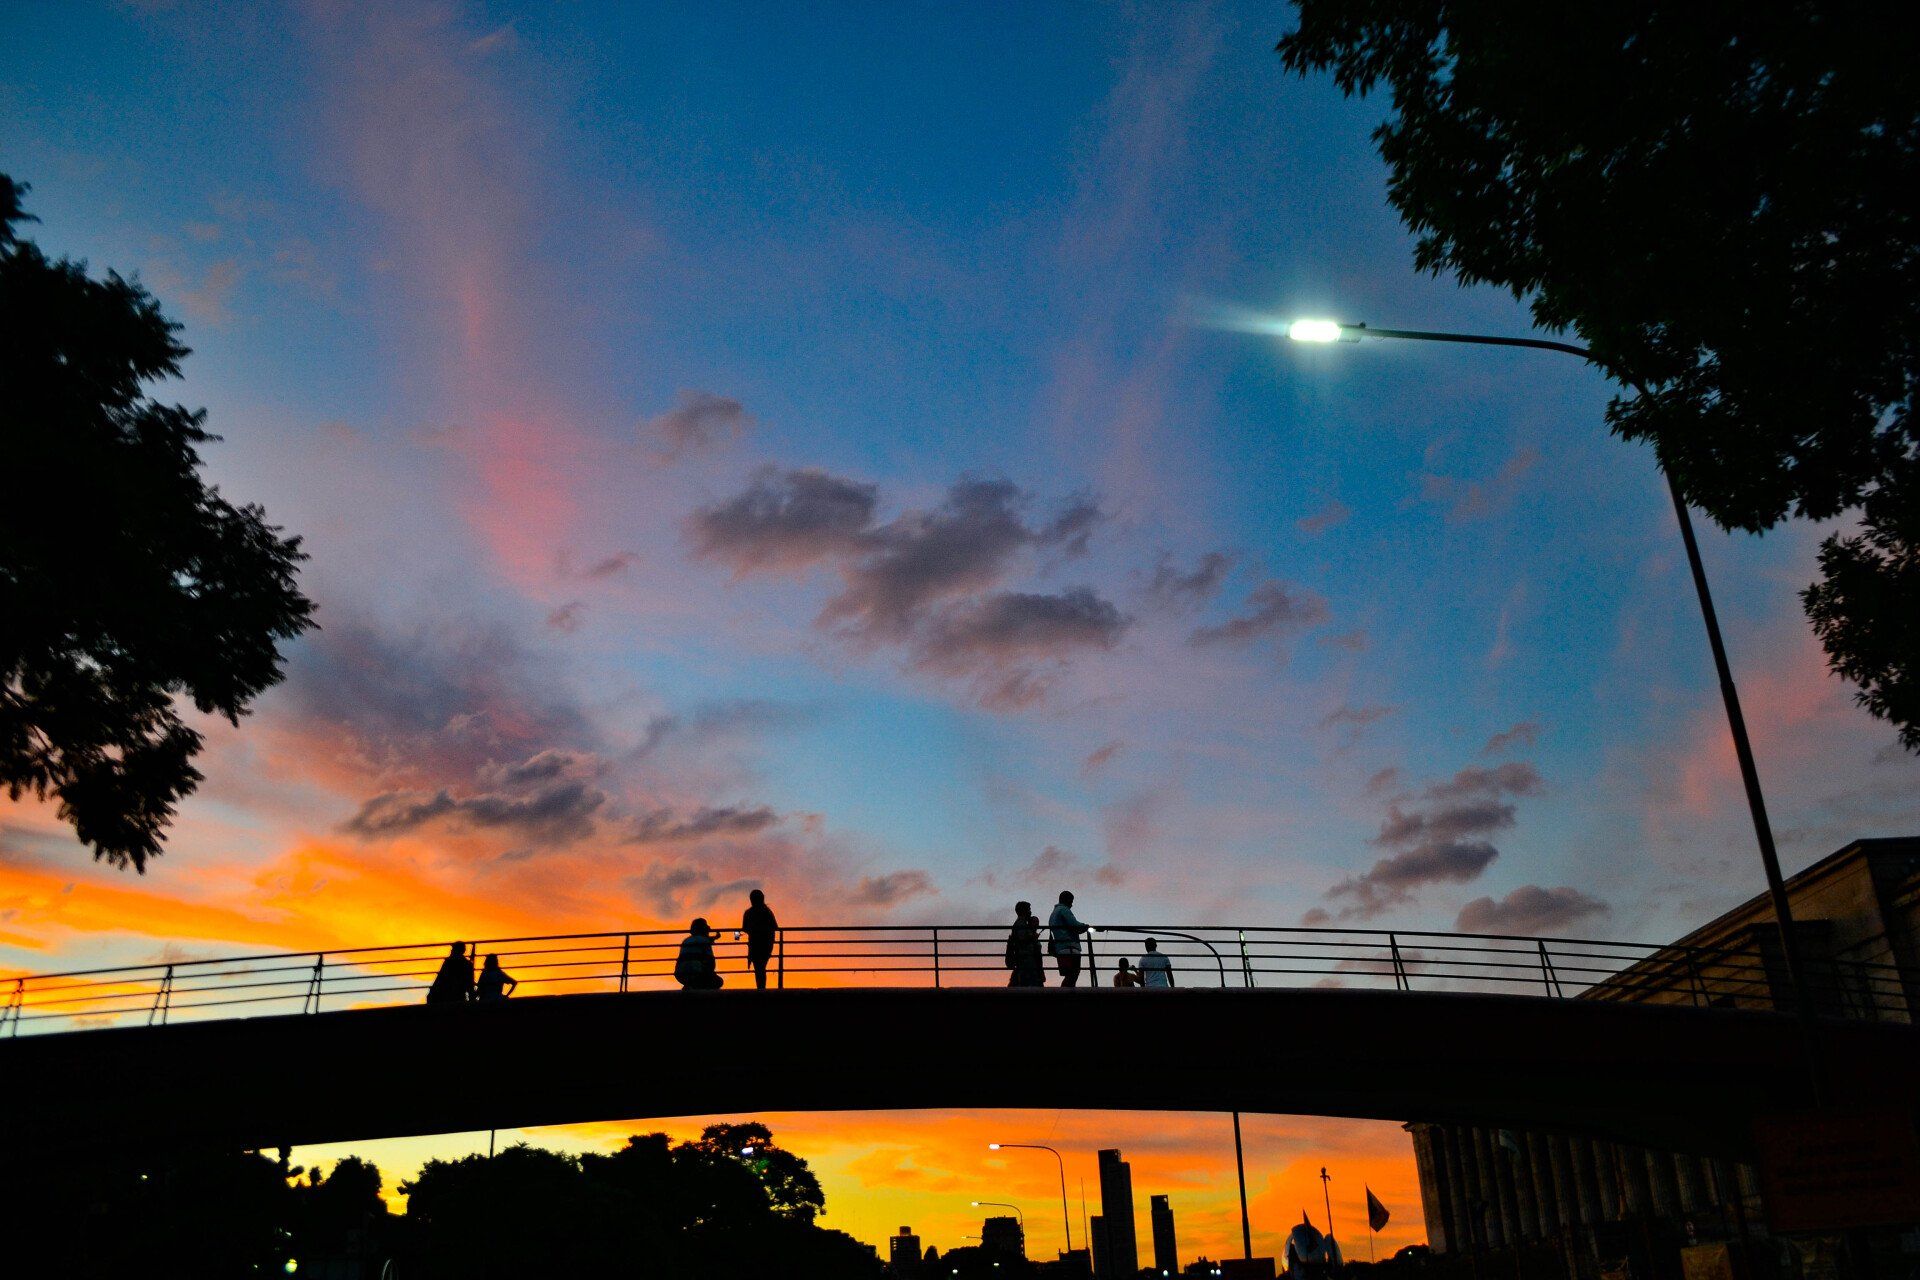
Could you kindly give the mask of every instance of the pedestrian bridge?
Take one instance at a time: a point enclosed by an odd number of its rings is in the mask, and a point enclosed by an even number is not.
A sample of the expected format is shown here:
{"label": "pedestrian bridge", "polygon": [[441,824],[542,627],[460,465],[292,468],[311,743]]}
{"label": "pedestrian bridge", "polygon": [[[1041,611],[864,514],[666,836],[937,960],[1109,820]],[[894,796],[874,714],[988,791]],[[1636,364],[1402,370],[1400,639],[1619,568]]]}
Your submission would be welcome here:
{"label": "pedestrian bridge", "polygon": [[261,1147],[590,1121],[772,1111],[952,1107],[1231,1110],[1471,1123],[1575,1132],[1672,1149],[1744,1155],[1752,1117],[1805,1105],[1810,1051],[1823,1059],[1834,1095],[1865,1104],[1910,1106],[1920,1067],[1920,1029],[1907,1023],[1898,975],[1871,967],[1825,972],[1822,980],[1871,1005],[1820,1020],[1811,1046],[1799,1020],[1768,1008],[1766,957],[1576,940],[1327,930],[1112,927],[1090,937],[1090,979],[1104,981],[1116,954],[1137,955],[1145,935],[1175,958],[1176,990],[1005,989],[1000,926],[784,930],[767,992],[754,991],[735,943],[722,941],[728,990],[680,993],[667,978],[679,934],[646,932],[475,941],[473,952],[498,955],[523,986],[505,1003],[426,1006],[419,1002],[448,944],[234,958],[12,979],[0,1056],[0,1144],[219,1142]]}

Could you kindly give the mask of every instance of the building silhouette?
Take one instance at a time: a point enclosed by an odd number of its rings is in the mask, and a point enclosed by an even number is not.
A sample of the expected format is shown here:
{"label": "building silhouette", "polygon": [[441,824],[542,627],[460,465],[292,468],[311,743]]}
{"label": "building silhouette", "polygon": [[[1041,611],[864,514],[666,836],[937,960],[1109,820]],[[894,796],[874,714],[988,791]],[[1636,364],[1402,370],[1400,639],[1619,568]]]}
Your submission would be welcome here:
{"label": "building silhouette", "polygon": [[1179,1268],[1174,1218],[1167,1194],[1150,1195],[1150,1216],[1154,1253],[1154,1269],[1164,1275],[1177,1275]]}
{"label": "building silhouette", "polygon": [[[1467,1125],[1416,1122],[1406,1126],[1412,1136],[1428,1242],[1435,1252],[1469,1256],[1486,1250],[1553,1245],[1605,1273],[1632,1262],[1641,1275],[1672,1267],[1679,1249],[1691,1242],[1738,1251],[1740,1239],[1767,1233],[1758,1171],[1745,1163],[1563,1134]],[[1810,998],[1821,1015],[1909,1024],[1920,1017],[1920,838],[1856,840],[1788,879],[1786,886]],[[1770,898],[1760,894],[1579,995],[1588,1000],[1791,1011],[1793,998]]]}
{"label": "building silhouette", "polygon": [[1098,1163],[1103,1229],[1095,1234],[1097,1244],[1104,1243],[1104,1248],[1096,1248],[1095,1267],[1098,1280],[1132,1280],[1139,1266],[1130,1165],[1122,1159],[1119,1149],[1105,1149],[1098,1152]]}
{"label": "building silhouette", "polygon": [[1109,1275],[1109,1253],[1105,1236],[1105,1224],[1103,1215],[1092,1215],[1087,1228],[1092,1274],[1100,1280],[1105,1280]]}
{"label": "building silhouette", "polygon": [[998,1252],[1019,1259],[1025,1259],[1024,1230],[1017,1218],[1012,1216],[987,1217],[983,1222],[980,1237],[981,1248],[987,1251]]}
{"label": "building silhouette", "polygon": [[889,1260],[892,1273],[897,1276],[919,1276],[922,1272],[923,1257],[920,1238],[912,1232],[910,1226],[902,1225],[899,1230],[889,1241]]}

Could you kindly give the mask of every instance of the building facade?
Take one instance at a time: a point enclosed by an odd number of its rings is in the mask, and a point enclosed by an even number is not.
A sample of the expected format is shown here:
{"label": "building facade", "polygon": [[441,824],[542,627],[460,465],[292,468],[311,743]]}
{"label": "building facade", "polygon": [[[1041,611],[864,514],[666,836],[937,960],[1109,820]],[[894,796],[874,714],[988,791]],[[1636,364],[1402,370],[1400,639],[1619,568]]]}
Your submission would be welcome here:
{"label": "building facade", "polygon": [[889,1239],[889,1262],[892,1273],[897,1276],[917,1276],[922,1273],[924,1257],[919,1236],[911,1231],[910,1226],[902,1225],[896,1234]]}
{"label": "building facade", "polygon": [[[1660,1269],[1686,1244],[1752,1239],[1766,1232],[1757,1172],[1745,1163],[1638,1147],[1575,1135],[1450,1124],[1410,1123],[1429,1245],[1439,1253],[1473,1253],[1483,1249],[1556,1247],[1581,1274],[1609,1273],[1638,1257]],[[1822,1014],[1905,1023],[1920,1010],[1920,838],[1855,841],[1788,879],[1787,888],[1809,997]],[[1579,993],[1582,999],[1791,1010],[1793,1001],[1770,899],[1762,894]]]}
{"label": "building facade", "polygon": [[1098,1152],[1102,1228],[1096,1234],[1096,1274],[1100,1280],[1132,1280],[1139,1266],[1130,1165],[1122,1159],[1119,1149],[1105,1149]]}
{"label": "building facade", "polygon": [[1154,1269],[1163,1275],[1179,1275],[1178,1255],[1174,1217],[1167,1194],[1150,1195],[1150,1217],[1154,1254]]}
{"label": "building facade", "polygon": [[987,1217],[982,1224],[980,1236],[981,1248],[1021,1259],[1026,1257],[1023,1227],[1017,1218],[1012,1216]]}

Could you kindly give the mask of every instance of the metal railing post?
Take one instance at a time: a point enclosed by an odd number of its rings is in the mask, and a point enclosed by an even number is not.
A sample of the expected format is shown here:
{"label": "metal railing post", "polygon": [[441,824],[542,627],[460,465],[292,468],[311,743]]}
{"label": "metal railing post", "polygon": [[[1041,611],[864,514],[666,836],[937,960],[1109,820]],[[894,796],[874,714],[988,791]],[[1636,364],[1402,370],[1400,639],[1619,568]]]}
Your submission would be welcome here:
{"label": "metal railing post", "polygon": [[160,1025],[165,1025],[167,1014],[170,1010],[170,999],[172,990],[174,966],[168,963],[159,989],[156,993],[155,1003],[149,1013],[148,1025],[153,1026],[157,1015]]}
{"label": "metal railing post", "polygon": [[630,956],[631,944],[631,933],[626,933],[623,938],[622,960],[619,981],[619,992],[626,993],[629,989]]}
{"label": "metal railing post", "polygon": [[1397,943],[1397,936],[1389,932],[1389,942],[1392,968],[1397,990],[1411,991],[1410,978],[1405,968],[1404,961]]}
{"label": "metal railing post", "polygon": [[1091,930],[1084,934],[1087,966],[1088,985],[1097,989],[1099,985],[1097,969],[1097,962],[1093,939],[1094,934]]}
{"label": "metal railing post", "polygon": [[1564,998],[1564,992],[1561,988],[1549,956],[1544,939],[1536,939],[1543,976],[1543,983],[1547,995]]}
{"label": "metal railing post", "polygon": [[9,1035],[17,1036],[23,1004],[24,988],[24,977],[17,977],[4,1009],[0,1011],[0,1024],[5,1024],[11,1019]]}
{"label": "metal railing post", "polygon": [[324,979],[324,952],[317,953],[306,996],[303,1000],[302,1014],[317,1013],[320,1009],[320,1001]]}
{"label": "metal railing post", "polygon": [[934,984],[937,989],[942,986],[940,940],[940,930],[935,926],[932,930],[932,946],[934,973]]}
{"label": "metal railing post", "polygon": [[776,989],[784,990],[784,955],[785,929],[777,930],[778,973]]}
{"label": "metal railing post", "polygon": [[1244,930],[1237,930],[1237,936],[1243,974],[1244,986],[1250,988],[1255,985],[1251,968]]}

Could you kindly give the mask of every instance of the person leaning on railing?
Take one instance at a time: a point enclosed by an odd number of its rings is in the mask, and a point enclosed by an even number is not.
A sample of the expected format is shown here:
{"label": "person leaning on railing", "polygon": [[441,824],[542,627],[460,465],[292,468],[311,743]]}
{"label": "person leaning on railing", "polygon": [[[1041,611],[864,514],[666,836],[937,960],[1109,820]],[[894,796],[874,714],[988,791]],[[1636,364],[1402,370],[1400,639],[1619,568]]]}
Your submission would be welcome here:
{"label": "person leaning on railing", "polygon": [[1062,987],[1074,987],[1078,984],[1082,960],[1082,936],[1090,927],[1078,921],[1072,910],[1074,895],[1069,891],[1063,891],[1050,915],[1048,951],[1055,957],[1060,974]]}
{"label": "person leaning on railing", "polygon": [[455,942],[451,947],[448,955],[444,958],[427,994],[426,1001],[429,1005],[440,1004],[465,1003],[473,998],[474,976],[471,957],[467,953],[465,942]]}

